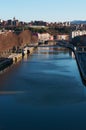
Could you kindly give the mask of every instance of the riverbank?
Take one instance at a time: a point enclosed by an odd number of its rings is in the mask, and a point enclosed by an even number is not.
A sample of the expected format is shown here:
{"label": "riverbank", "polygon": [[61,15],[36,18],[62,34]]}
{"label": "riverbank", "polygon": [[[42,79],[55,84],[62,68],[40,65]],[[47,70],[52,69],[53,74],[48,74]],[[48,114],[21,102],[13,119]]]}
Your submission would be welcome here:
{"label": "riverbank", "polygon": [[[22,49],[24,50],[20,53],[13,53],[8,57],[8,61],[6,58],[4,61],[5,62],[1,62],[0,69],[1,72],[4,72],[2,71],[6,69],[13,64],[15,64],[21,61],[23,57],[23,56],[28,54],[29,55],[33,54],[33,53],[35,49],[35,48],[40,47],[38,44],[37,42],[34,47],[28,47],[28,46]],[[64,47],[62,43],[61,46],[63,47],[59,47],[59,46],[56,48],[55,49],[56,51],[65,50],[68,48],[72,50],[74,52],[78,67],[79,67],[80,75],[81,73],[81,77],[86,83],[86,72],[85,68],[86,64],[85,65],[86,60],[85,59],[86,55],[83,51],[83,54],[81,51],[81,53],[75,50],[74,47],[69,44],[65,44],[65,45]]]}
{"label": "riverbank", "polygon": [[78,51],[73,47],[70,46],[69,48],[74,52],[76,61],[78,66],[81,77],[84,84],[86,85],[86,52],[84,51]]}
{"label": "riverbank", "polygon": [[13,63],[13,59],[11,58],[0,58],[0,74],[4,72],[6,69],[7,71],[7,68],[11,66]]}
{"label": "riverbank", "polygon": [[82,48],[82,51],[77,50],[76,46],[75,48],[74,45],[63,41],[59,41],[61,42],[58,42],[58,45],[62,46],[66,48],[68,48],[74,52],[76,60],[79,70],[79,71],[81,75],[81,77],[85,84],[86,86],[86,54],[85,50],[84,52]]}
{"label": "riverbank", "polygon": [[[0,73],[2,73],[6,70],[11,66],[14,64],[15,64],[21,61],[22,59],[25,55],[29,55],[30,57],[31,53],[32,55],[37,46],[34,47],[26,47],[22,50],[24,51],[20,53],[12,53],[12,54],[7,57],[9,58],[0,58]],[[37,43],[37,45],[38,45],[38,44]]]}
{"label": "riverbank", "polygon": [[23,31],[18,34],[15,33],[11,31],[12,32],[9,31],[5,33],[7,34],[0,34],[0,57],[6,57],[13,52],[15,52],[19,49],[23,48],[23,47],[32,43],[37,43],[38,41],[38,37],[35,35],[29,30],[25,30]]}
{"label": "riverbank", "polygon": [[80,52],[82,53],[78,52],[75,51],[75,53],[74,51],[76,59],[79,69],[82,79],[86,86],[86,52]]}

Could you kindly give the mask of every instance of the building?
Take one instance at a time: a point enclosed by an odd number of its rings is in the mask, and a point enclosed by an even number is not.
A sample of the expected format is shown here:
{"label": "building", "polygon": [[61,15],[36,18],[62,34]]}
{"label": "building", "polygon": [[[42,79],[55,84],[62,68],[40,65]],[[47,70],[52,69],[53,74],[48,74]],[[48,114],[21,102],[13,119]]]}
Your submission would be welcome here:
{"label": "building", "polygon": [[69,35],[65,34],[58,34],[57,36],[57,40],[64,40],[69,41]]}
{"label": "building", "polygon": [[43,42],[46,41],[50,39],[50,34],[48,33],[41,33],[43,34],[38,33],[38,40]]}
{"label": "building", "polygon": [[13,24],[11,19],[7,21],[7,25],[9,26],[12,26]]}
{"label": "building", "polygon": [[53,35],[50,35],[49,38],[50,41],[53,41],[54,40]]}
{"label": "building", "polygon": [[70,22],[63,22],[62,25],[68,27],[70,27],[71,23],[70,25]]}
{"label": "building", "polygon": [[72,31],[71,36],[71,38],[73,38],[77,36],[79,36],[86,35],[86,30],[81,30],[83,31],[79,30],[74,30],[76,31]]}

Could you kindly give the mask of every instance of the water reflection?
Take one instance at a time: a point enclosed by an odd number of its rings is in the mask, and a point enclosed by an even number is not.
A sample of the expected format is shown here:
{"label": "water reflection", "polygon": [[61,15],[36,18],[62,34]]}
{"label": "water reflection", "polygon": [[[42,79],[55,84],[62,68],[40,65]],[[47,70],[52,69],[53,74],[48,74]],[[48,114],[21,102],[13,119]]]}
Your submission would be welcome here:
{"label": "water reflection", "polygon": [[69,55],[74,59],[75,59],[75,55],[73,51],[69,51]]}
{"label": "water reflection", "polygon": [[80,75],[78,69],[77,64],[75,59],[71,57],[71,54],[69,50],[61,50],[55,47],[55,48],[50,47],[46,48],[39,47],[31,57],[26,57],[17,65],[12,69],[6,73],[1,76],[0,77],[0,129],[7,130],[12,130],[19,129],[23,130],[25,129],[36,130],[34,129],[41,130],[74,130],[80,130],[84,128],[86,129],[86,125],[85,121],[86,115],[86,89],[82,83]]}

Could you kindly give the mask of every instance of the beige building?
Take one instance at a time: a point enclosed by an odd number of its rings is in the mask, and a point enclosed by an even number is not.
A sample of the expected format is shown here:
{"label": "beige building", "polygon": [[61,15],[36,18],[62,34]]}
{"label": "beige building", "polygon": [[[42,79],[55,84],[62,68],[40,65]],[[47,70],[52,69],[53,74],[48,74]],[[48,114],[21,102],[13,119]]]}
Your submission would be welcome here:
{"label": "beige building", "polygon": [[57,40],[64,40],[69,41],[69,35],[65,34],[59,34],[61,35],[57,35]]}
{"label": "beige building", "polygon": [[41,41],[46,41],[50,39],[50,34],[48,33],[41,33],[43,34],[38,33],[38,40]]}

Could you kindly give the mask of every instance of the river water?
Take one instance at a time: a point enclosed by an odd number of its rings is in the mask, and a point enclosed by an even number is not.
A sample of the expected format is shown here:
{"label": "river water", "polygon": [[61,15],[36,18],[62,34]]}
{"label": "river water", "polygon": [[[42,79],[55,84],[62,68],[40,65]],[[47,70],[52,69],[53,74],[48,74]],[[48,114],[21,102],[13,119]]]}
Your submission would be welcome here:
{"label": "river water", "polygon": [[86,88],[82,82],[75,58],[71,56],[71,52],[68,50],[60,50],[58,51],[56,47],[50,47],[42,48],[44,47],[39,47],[34,53],[31,57],[25,56],[23,60],[19,63],[12,67],[6,72],[1,75],[0,76],[0,130],[86,130]]}

